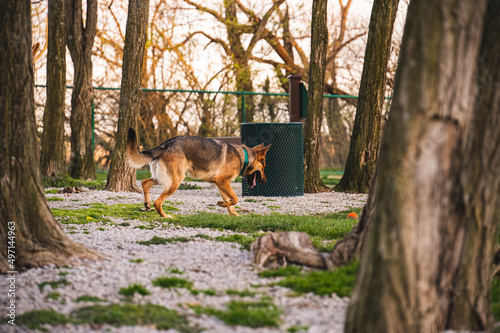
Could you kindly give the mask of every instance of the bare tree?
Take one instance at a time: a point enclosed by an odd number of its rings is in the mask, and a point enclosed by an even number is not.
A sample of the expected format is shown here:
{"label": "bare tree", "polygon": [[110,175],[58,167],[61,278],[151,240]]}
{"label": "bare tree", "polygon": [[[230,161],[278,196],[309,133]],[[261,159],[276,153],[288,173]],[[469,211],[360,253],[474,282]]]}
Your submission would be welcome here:
{"label": "bare tree", "polygon": [[[31,39],[30,0],[13,1],[1,0],[0,24],[0,44],[2,48],[0,55],[0,112],[2,139],[0,147],[0,178],[2,182],[0,189],[0,240],[3,245],[0,250],[0,272],[5,272],[24,268],[37,267],[49,264],[66,265],[70,256],[77,256],[81,258],[95,258],[97,257],[81,245],[69,239],[54,219],[45,198],[41,181],[40,165],[36,155],[37,142],[34,111],[33,57]],[[14,253],[7,251],[7,244],[13,245]]]}
{"label": "bare tree", "polygon": [[500,55],[500,45],[496,42],[500,37],[500,4],[496,0],[482,1],[461,0],[456,2],[436,1],[432,3],[411,2],[395,82],[395,93],[386,133],[381,149],[376,178],[368,200],[374,201],[367,215],[369,226],[357,281],[347,314],[345,332],[440,332],[446,329],[466,331],[489,331],[494,328],[489,300],[493,263],[500,213],[500,103]]}
{"label": "bare tree", "polygon": [[356,115],[344,174],[339,183],[335,188],[336,191],[367,193],[374,173],[380,143],[382,112],[385,95],[387,66],[390,53],[391,39],[398,6],[400,0],[375,0],[372,9],[366,50]]}
{"label": "bare tree", "polygon": [[65,0],[48,0],[48,41],[47,64],[47,96],[43,120],[44,124],[42,141],[41,160],[42,176],[54,177],[66,173],[66,158],[64,142],[65,106],[66,78],[66,44],[65,37],[66,33],[65,20]]}
{"label": "bare tree", "polygon": [[97,0],[87,0],[86,19],[83,19],[83,13],[82,0],[66,0],[66,11],[67,45],[70,52],[74,67],[74,76],[73,89],[71,103],[71,115],[70,119],[71,133],[71,155],[69,171],[71,176],[75,178],[94,178],[96,172],[93,153],[92,138],[92,104],[94,97],[92,81],[92,50],[96,33],[97,19]]}
{"label": "bare tree", "polygon": [[126,161],[126,157],[127,133],[129,128],[137,128],[137,123],[141,101],[141,83],[144,52],[147,36],[147,26],[149,14],[149,0],[130,0],[129,3],[123,60],[122,81],[120,95],[119,116],[115,147],[112,154],[106,189],[112,191],[128,191],[141,192],[136,183],[136,175],[135,170],[128,165]]}
{"label": "bare tree", "polygon": [[307,193],[315,193],[331,190],[323,184],[319,174],[319,162],[320,134],[323,115],[323,97],[326,63],[326,58],[328,42],[327,17],[327,0],[314,0],[312,9],[311,46],[311,56],[309,69],[307,117],[305,124],[304,147],[304,191]]}

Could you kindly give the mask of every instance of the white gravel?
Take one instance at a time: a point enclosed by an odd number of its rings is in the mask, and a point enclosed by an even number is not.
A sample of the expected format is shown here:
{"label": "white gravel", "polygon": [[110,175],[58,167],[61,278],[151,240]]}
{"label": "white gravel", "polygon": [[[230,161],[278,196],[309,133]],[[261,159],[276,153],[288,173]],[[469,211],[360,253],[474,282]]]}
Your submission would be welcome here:
{"label": "white gravel", "polygon": [[[63,225],[70,238],[107,257],[103,260],[94,262],[79,262],[70,268],[65,268],[50,266],[19,273],[16,281],[17,315],[33,310],[50,309],[66,314],[77,308],[94,303],[75,303],[76,298],[83,295],[95,296],[108,300],[107,304],[123,302],[123,297],[117,293],[119,289],[135,283],[143,284],[152,294],[147,296],[134,295],[133,302],[158,304],[187,315],[190,321],[197,324],[207,332],[286,332],[290,326],[307,326],[310,333],[322,332],[329,333],[342,332],[348,298],[338,298],[334,293],[330,298],[309,294],[300,296],[292,295],[290,289],[266,286],[272,280],[259,278],[258,271],[251,266],[248,251],[240,249],[238,244],[212,241],[201,238],[189,242],[150,246],[138,245],[137,241],[150,239],[154,236],[165,237],[187,237],[202,234],[214,237],[233,233],[202,228],[184,228],[176,226],[165,226],[149,230],[134,228],[144,222],[114,219],[115,223],[130,222],[130,226],[91,223],[83,225]],[[241,197],[241,184],[234,183],[233,187],[240,198],[238,205],[241,213],[270,214],[274,212],[301,215],[330,213],[364,205],[367,196],[339,193],[306,194],[300,197]],[[270,296],[283,313],[281,327],[274,329],[267,328],[255,329],[238,326],[232,327],[211,316],[195,316],[193,310],[184,305],[190,303],[219,308],[231,300],[241,300],[239,296],[228,296],[223,292],[228,289],[257,291],[258,295],[243,300],[255,300],[264,295]],[[167,200],[179,209],[175,214],[194,214],[203,211],[227,214],[226,209],[215,206],[220,197],[216,187],[206,183],[196,183],[202,190],[179,190]],[[85,189],[84,193],[67,195],[63,194],[47,194],[48,198],[54,197],[63,198],[63,201],[49,201],[51,208],[83,208],[87,204],[100,202],[105,204],[128,203],[142,203],[142,194],[122,192],[92,191]],[[193,282],[196,289],[215,289],[218,296],[193,295],[186,289],[163,289],[152,285],[152,280],[161,276],[179,276]],[[48,328],[52,332],[157,332],[154,328],[145,326],[115,328],[107,325],[101,327],[77,326],[69,325]],[[71,283],[56,289],[62,296],[56,300],[48,299],[47,295],[53,291],[48,285],[41,293],[37,284],[46,281],[56,281],[63,278]],[[0,325],[0,332],[25,332],[26,328],[18,326]],[[153,200],[158,196],[162,189],[158,185],[151,190]],[[0,279],[0,290],[7,290],[7,279]],[[185,272],[181,276],[168,271],[174,267]],[[5,309],[7,300],[2,296],[1,307]],[[145,261],[135,264],[129,260],[140,259]],[[263,285],[255,289],[251,285]]]}

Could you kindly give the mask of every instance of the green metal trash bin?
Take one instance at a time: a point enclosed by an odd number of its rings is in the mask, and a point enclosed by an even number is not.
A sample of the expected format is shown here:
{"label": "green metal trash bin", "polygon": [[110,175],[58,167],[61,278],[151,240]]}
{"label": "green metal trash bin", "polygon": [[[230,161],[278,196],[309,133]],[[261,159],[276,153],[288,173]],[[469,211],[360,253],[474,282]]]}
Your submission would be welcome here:
{"label": "green metal trash bin", "polygon": [[242,196],[301,196],[304,194],[303,145],[303,124],[300,122],[292,122],[288,123],[243,123],[241,126],[241,143],[251,148],[263,142],[266,146],[272,144],[266,156],[266,165],[265,172],[267,180],[266,184],[258,183],[253,189],[248,185],[246,177],[243,177],[242,184]]}

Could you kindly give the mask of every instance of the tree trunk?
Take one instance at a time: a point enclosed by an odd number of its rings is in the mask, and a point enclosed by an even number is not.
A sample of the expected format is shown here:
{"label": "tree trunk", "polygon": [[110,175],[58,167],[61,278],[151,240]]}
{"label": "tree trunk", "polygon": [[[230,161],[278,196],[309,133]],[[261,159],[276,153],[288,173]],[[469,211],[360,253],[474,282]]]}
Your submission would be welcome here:
{"label": "tree trunk", "polygon": [[92,141],[92,104],[94,97],[92,82],[92,50],[96,33],[97,17],[97,0],[87,0],[87,12],[84,28],[82,13],[82,0],[66,0],[66,13],[67,43],[74,66],[74,79],[71,103],[72,110],[70,119],[71,135],[71,156],[69,172],[72,177],[86,179],[91,178],[95,178],[96,169],[94,161]]}
{"label": "tree trunk", "polygon": [[[33,60],[31,46],[32,38],[31,31],[30,0],[13,1],[1,0],[0,24],[0,44],[3,50],[0,54],[0,112],[2,139],[0,147],[0,177],[1,181],[0,192],[0,243],[3,244],[0,250],[0,272],[14,271],[24,268],[37,267],[49,264],[63,265],[68,263],[71,256],[98,258],[81,245],[70,240],[64,233],[53,217],[46,201],[41,183],[40,165],[36,155],[37,138],[36,134],[33,71]],[[15,253],[15,260],[8,261],[8,244]],[[14,231],[15,236],[8,233]]]}
{"label": "tree trunk", "polygon": [[48,41],[47,64],[47,98],[43,118],[43,131],[41,157],[41,170],[43,176],[55,177],[66,173],[66,158],[64,140],[65,106],[66,78],[66,70],[65,11],[64,4],[65,0],[49,0],[48,7]]}
{"label": "tree trunk", "polygon": [[340,112],[341,108],[339,104],[339,100],[336,98],[328,98],[328,107],[326,111],[325,109],[326,120],[330,134],[334,150],[334,153],[332,157],[332,167],[338,167],[342,168],[345,166],[349,150],[349,139],[346,127],[344,123],[343,118]]}
{"label": "tree trunk", "polygon": [[474,331],[492,330],[493,322],[489,300],[494,251],[500,214],[500,130],[500,46],[497,42],[500,37],[500,4],[495,0],[486,1],[461,0],[456,2],[438,1],[431,3],[411,2],[409,10],[395,85],[395,92],[386,134],[382,146],[373,194],[374,206],[360,269],[347,314],[345,332],[440,332],[446,329]]}
{"label": "tree trunk", "polygon": [[111,160],[106,189],[112,191],[123,191],[142,192],[136,183],[136,174],[135,169],[131,168],[126,161],[127,132],[129,128],[137,129],[137,124],[141,103],[141,77],[144,53],[147,36],[147,27],[149,11],[149,0],[130,0],[129,3],[123,59],[122,79],[120,95],[118,127],[116,137],[116,141]]}
{"label": "tree trunk", "polygon": [[305,124],[304,149],[304,191],[307,193],[317,193],[331,190],[322,183],[319,173],[319,159],[321,130],[321,126],[323,115],[323,95],[326,64],[326,56],[328,40],[327,21],[327,0],[314,0],[312,12],[311,45],[311,56],[309,70],[307,116]]}
{"label": "tree trunk", "polygon": [[387,67],[390,54],[390,50],[393,27],[398,7],[399,0],[375,0],[373,4],[362,76],[360,86],[358,102],[348,156],[343,177],[335,188],[336,191],[367,193],[375,170],[375,166],[378,155],[381,132],[381,119],[384,97]]}

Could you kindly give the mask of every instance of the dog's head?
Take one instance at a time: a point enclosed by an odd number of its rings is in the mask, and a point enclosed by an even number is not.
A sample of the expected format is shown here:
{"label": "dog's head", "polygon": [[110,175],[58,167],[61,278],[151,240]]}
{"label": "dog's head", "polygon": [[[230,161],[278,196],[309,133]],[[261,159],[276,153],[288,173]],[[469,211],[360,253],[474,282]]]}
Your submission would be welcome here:
{"label": "dog's head", "polygon": [[264,143],[250,149],[253,151],[255,157],[252,162],[245,170],[242,176],[246,176],[249,185],[252,189],[256,185],[256,181],[260,183],[265,184],[267,181],[264,171],[266,164],[265,158],[267,152],[271,146],[271,145],[264,147]]}

